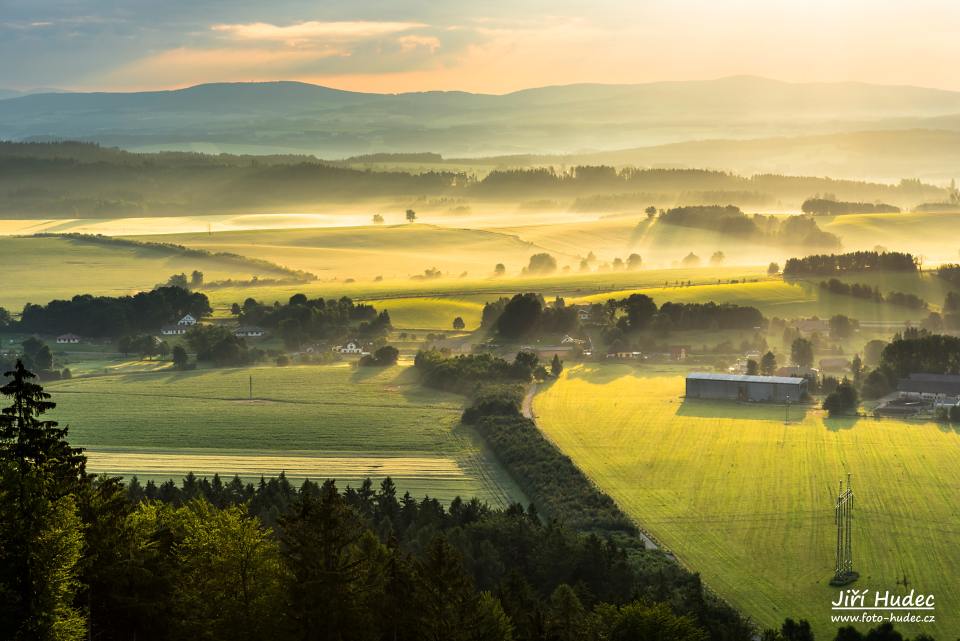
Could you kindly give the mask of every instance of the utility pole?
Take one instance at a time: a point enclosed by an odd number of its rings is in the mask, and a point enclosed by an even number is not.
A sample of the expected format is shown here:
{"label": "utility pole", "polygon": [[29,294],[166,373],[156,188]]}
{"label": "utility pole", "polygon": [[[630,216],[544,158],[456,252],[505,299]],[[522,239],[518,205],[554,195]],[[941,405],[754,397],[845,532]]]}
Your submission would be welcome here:
{"label": "utility pole", "polygon": [[829,583],[834,586],[841,586],[851,583],[859,578],[859,574],[853,569],[852,552],[852,523],[854,498],[851,481],[852,474],[847,474],[846,490],[841,479],[835,509],[835,520],[837,528],[835,575]]}
{"label": "utility pole", "polygon": [[785,425],[789,425],[789,416],[790,402],[790,398],[789,394],[786,395],[785,416]]}
{"label": "utility pole", "polygon": [[253,386],[252,375],[250,375],[249,378],[249,400],[253,400]]}

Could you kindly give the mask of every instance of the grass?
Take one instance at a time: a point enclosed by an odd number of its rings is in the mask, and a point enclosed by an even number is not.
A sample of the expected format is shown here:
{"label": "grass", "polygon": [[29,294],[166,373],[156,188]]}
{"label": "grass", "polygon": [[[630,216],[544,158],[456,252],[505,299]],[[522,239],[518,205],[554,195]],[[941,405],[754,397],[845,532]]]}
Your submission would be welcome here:
{"label": "grass", "polygon": [[529,256],[544,250],[515,236],[475,229],[462,229],[417,223],[413,224],[297,229],[271,229],[164,235],[141,238],[218,251],[224,251],[267,260],[313,273],[325,279],[332,278],[369,280],[381,275],[385,279],[408,278],[434,267],[454,278],[466,273],[475,277],[492,275],[496,263],[510,264],[516,273],[527,263]]}
{"label": "grass", "polygon": [[[46,386],[58,405],[52,417],[70,426],[71,443],[91,450],[91,470],[126,474],[181,476],[199,463],[205,472],[275,474],[289,467],[293,476],[319,478],[334,474],[353,481],[367,475],[380,477],[403,470],[407,488],[449,500],[455,495],[476,495],[499,506],[520,495],[506,475],[490,460],[472,432],[459,424],[463,398],[422,388],[410,367],[358,369],[345,364],[324,366],[276,367],[112,375],[54,382]],[[434,471],[437,466],[453,472],[441,477]],[[250,376],[253,380],[253,399],[248,398]],[[369,461],[382,459],[379,469]]]}
{"label": "grass", "polygon": [[846,250],[862,249],[869,250],[878,245],[894,250],[905,251],[924,256],[928,264],[960,261],[956,246],[944,240],[944,234],[957,227],[960,222],[960,213],[914,212],[895,214],[855,214],[831,217],[818,218],[823,229],[841,236]]}
{"label": "grass", "polygon": [[[878,303],[823,291],[819,286],[821,279],[788,282],[777,278],[750,282],[710,284],[676,287],[641,288],[606,292],[575,298],[572,302],[583,303],[604,302],[610,298],[623,298],[634,293],[647,294],[659,304],[669,301],[686,303],[723,302],[757,307],[766,317],[790,318],[814,316],[826,318],[839,314],[866,321],[893,321],[922,320],[930,311],[911,309],[886,303]],[[875,274],[845,276],[845,281],[866,283],[879,286],[885,294],[891,291],[912,292],[927,296],[932,309],[939,307],[948,288],[933,275]]]}
{"label": "grass", "polygon": [[[941,639],[960,630],[960,597],[954,588],[960,568],[960,530],[955,519],[960,507],[960,433],[937,424],[865,419],[827,419],[820,410],[792,408],[793,422],[785,426],[783,406],[751,406],[705,401],[683,402],[683,378],[673,369],[637,369],[624,365],[585,366],[573,368],[535,397],[534,408],[542,430],[639,524],[702,576],[712,589],[765,626],[779,625],[786,616],[808,618],[820,638],[832,638],[837,626],[830,622],[829,607],[837,592],[827,584],[832,574],[835,531],[832,507],[838,481],[850,471],[858,498],[854,537],[855,564],[862,577],[854,587],[903,592],[897,581],[906,575],[917,592],[936,594],[937,622],[921,629]],[[916,634],[921,628],[904,626],[905,633]]]}
{"label": "grass", "polygon": [[107,246],[80,242],[64,238],[0,237],[0,271],[3,275],[3,286],[0,290],[0,305],[10,310],[19,311],[26,302],[44,304],[56,298],[68,298],[81,293],[116,296],[135,293],[165,281],[171,274],[201,270],[209,281],[231,278],[251,278],[250,270],[220,259],[174,256],[151,249]]}

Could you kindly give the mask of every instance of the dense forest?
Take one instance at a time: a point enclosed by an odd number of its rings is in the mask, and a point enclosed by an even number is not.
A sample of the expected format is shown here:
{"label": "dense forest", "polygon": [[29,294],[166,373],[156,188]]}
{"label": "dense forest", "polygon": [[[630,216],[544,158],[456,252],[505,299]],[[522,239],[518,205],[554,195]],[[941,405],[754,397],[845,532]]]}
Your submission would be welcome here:
{"label": "dense forest", "polygon": [[372,171],[302,155],[272,156],[209,155],[179,152],[133,153],[86,143],[0,143],[0,214],[23,216],[61,216],[78,217],[193,214],[199,208],[212,212],[284,207],[300,204],[356,202],[358,193],[366,200],[403,198],[410,201],[426,197],[459,197],[484,200],[558,199],[560,207],[576,206],[574,200],[600,196],[614,199],[603,206],[641,208],[648,205],[671,206],[681,202],[734,202],[744,206],[788,202],[799,203],[812,193],[829,192],[850,199],[866,201],[880,199],[911,203],[948,198],[947,190],[910,180],[894,185],[817,178],[768,175],[744,177],[724,172],[703,170],[614,168],[609,166],[579,166],[568,169],[545,168],[497,169],[483,176],[458,169],[415,173],[399,171]]}

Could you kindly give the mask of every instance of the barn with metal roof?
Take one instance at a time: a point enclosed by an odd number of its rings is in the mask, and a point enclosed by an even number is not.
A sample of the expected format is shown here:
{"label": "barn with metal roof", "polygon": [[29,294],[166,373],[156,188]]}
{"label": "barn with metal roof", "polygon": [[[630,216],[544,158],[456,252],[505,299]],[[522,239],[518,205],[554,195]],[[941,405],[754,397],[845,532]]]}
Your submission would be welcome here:
{"label": "barn with metal roof", "polygon": [[686,398],[731,400],[755,402],[797,402],[807,396],[807,382],[806,378],[772,376],[738,375],[717,373],[689,373],[686,378]]}

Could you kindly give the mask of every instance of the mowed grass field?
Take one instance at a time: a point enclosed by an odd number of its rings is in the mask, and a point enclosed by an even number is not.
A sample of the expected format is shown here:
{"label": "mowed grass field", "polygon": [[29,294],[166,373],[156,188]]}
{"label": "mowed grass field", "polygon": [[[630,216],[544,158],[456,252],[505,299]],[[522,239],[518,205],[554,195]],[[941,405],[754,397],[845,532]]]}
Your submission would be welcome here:
{"label": "mowed grass field", "polygon": [[[395,476],[400,489],[450,500],[456,495],[477,496],[498,506],[523,496],[487,454],[478,438],[459,423],[464,398],[422,388],[410,366],[359,369],[346,364],[321,366],[274,367],[112,375],[53,382],[46,386],[58,405],[51,417],[70,426],[70,443],[88,449],[91,471],[161,479],[182,477],[186,472],[243,476],[252,479],[285,471],[293,478],[334,478],[355,484],[365,477]],[[248,389],[253,378],[253,399]]]}
{"label": "mowed grass field", "polygon": [[751,406],[709,401],[683,401],[684,379],[674,370],[637,369],[624,365],[585,365],[570,369],[534,398],[534,412],[542,431],[644,528],[701,575],[712,589],[765,626],[779,625],[786,616],[807,618],[820,638],[831,638],[838,626],[831,623],[829,609],[837,591],[827,585],[832,573],[835,536],[833,502],[839,480],[851,472],[857,499],[853,541],[855,565],[862,577],[853,587],[897,591],[904,575],[918,592],[935,594],[937,623],[923,628],[904,626],[912,635],[921,630],[948,639],[960,628],[960,594],[955,590],[960,569],[960,465],[960,433],[940,425],[869,419],[827,419],[820,410],[792,408],[792,423],[785,426],[783,406]]}

